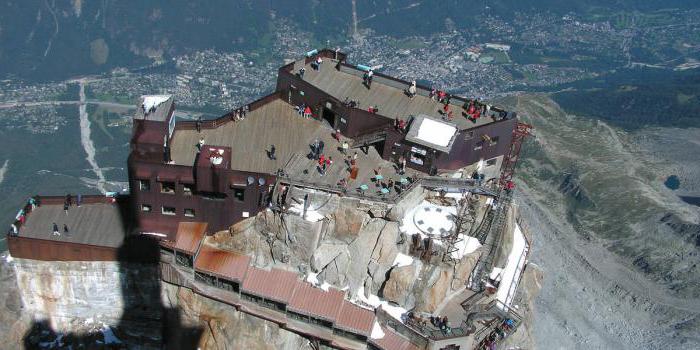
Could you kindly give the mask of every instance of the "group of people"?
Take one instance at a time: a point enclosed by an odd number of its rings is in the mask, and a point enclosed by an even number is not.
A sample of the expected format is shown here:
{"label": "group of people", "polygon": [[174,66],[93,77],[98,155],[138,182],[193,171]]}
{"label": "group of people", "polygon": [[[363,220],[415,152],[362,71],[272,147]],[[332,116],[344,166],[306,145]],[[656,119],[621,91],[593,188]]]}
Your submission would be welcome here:
{"label": "group of people", "polygon": [[359,108],[360,104],[359,101],[351,99],[348,98],[350,97],[346,97],[343,103],[346,107],[353,108]]}
{"label": "group of people", "polygon": [[394,128],[398,131],[404,133],[405,133],[408,125],[408,122],[405,120],[397,118],[397,119],[394,120]]}
{"label": "group of people", "polygon": [[506,318],[487,336],[480,342],[477,349],[482,350],[493,350],[497,349],[497,344],[499,340],[505,339],[507,335],[511,333],[515,328],[515,320],[508,318]]}
{"label": "group of people", "polygon": [[303,116],[304,118],[308,119],[313,117],[313,113],[311,107],[307,105],[303,103],[295,107],[295,109],[299,115]]}
{"label": "group of people", "polygon": [[239,121],[245,119],[249,111],[249,107],[247,104],[246,106],[238,108],[231,113],[230,114],[231,121]]}
{"label": "group of people", "polygon": [[36,197],[30,197],[25,204],[25,205],[17,214],[14,221],[11,225],[10,229],[8,233],[13,236],[17,236],[19,233],[19,228],[24,225],[28,214],[40,204],[38,196]]}
{"label": "group of people", "polygon": [[[71,194],[67,194],[64,200],[64,210],[67,215],[68,213],[69,208],[73,205],[73,197]],[[76,199],[75,203],[77,207],[80,207],[82,202],[82,198],[81,194],[76,195]]]}
{"label": "group of people", "polygon": [[431,324],[435,327],[439,329],[445,334],[450,334],[451,332],[451,327],[449,326],[449,322],[447,316],[440,317],[436,317],[432,316],[430,318]]}

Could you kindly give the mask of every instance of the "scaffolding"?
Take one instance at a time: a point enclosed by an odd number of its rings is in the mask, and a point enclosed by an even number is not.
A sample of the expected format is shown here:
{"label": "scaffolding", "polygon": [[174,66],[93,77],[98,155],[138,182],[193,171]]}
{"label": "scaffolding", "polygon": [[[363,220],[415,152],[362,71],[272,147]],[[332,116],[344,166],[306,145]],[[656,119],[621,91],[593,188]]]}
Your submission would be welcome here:
{"label": "scaffolding", "polygon": [[515,172],[515,168],[519,159],[523,141],[528,136],[532,135],[532,126],[525,123],[518,122],[515,127],[512,134],[512,140],[508,152],[503,161],[501,176],[499,181],[499,185],[501,188],[505,188],[506,184],[512,181]]}

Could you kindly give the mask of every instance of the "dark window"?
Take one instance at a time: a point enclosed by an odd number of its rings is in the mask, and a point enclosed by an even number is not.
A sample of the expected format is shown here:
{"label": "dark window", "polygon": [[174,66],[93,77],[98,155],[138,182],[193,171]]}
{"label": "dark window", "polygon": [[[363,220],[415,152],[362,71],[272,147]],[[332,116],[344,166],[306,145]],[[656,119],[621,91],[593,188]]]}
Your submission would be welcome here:
{"label": "dark window", "polygon": [[184,210],[184,216],[187,217],[195,217],[195,213],[194,209],[186,208]]}
{"label": "dark window", "polygon": [[149,204],[142,204],[141,207],[141,211],[146,212],[151,212],[152,210],[152,206]]}
{"label": "dark window", "polygon": [[183,194],[187,196],[191,196],[193,192],[193,185],[187,184],[183,184]]}
{"label": "dark window", "polygon": [[175,183],[173,182],[160,182],[161,186],[161,193],[175,194]]}
{"label": "dark window", "polygon": [[245,189],[239,188],[235,188],[233,189],[234,193],[234,198],[239,201],[243,202],[245,198]]}
{"label": "dark window", "polygon": [[176,215],[176,209],[173,207],[163,206],[162,209],[162,214],[165,215]]}
{"label": "dark window", "polygon": [[496,165],[497,161],[497,158],[491,158],[493,159],[488,159],[486,162],[486,166],[491,166]]}
{"label": "dark window", "polygon": [[150,191],[150,180],[138,180],[139,186],[139,190],[142,191]]}

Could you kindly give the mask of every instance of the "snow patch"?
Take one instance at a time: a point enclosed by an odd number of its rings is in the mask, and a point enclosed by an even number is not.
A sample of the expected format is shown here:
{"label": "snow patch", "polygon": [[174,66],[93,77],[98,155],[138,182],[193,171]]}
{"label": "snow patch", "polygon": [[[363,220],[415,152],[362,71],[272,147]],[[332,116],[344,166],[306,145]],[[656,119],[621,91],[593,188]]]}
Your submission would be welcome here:
{"label": "snow patch", "polygon": [[400,253],[398,253],[392,264],[392,266],[396,267],[400,267],[412,265],[414,258],[410,256]]}
{"label": "snow patch", "polygon": [[319,288],[325,291],[328,291],[331,286],[332,285],[327,282],[320,283],[318,279],[318,275],[317,273],[309,272],[305,280],[309,283],[313,285],[314,287]]}
{"label": "snow patch", "polygon": [[403,323],[403,315],[407,313],[407,311],[404,307],[390,305],[387,301],[381,299],[377,296],[373,294],[370,294],[369,297],[365,297],[364,290],[364,286],[360,286],[357,292],[356,297],[359,301],[376,309],[380,307],[385,311],[391,316],[397,320]]}
{"label": "snow patch", "polygon": [[373,339],[380,339],[384,338],[385,334],[381,327],[379,323],[375,320],[374,323],[370,337]]}
{"label": "snow patch", "polygon": [[463,234],[459,234],[459,241],[455,245],[456,251],[451,252],[451,257],[458,260],[462,258],[463,256],[471,253],[482,246],[477,238],[467,236]]}
{"label": "snow patch", "polygon": [[143,96],[144,100],[142,106],[145,111],[149,111],[149,110],[157,108],[159,105],[167,101],[171,96],[172,95],[145,95],[147,96]]}
{"label": "snow patch", "polygon": [[526,258],[529,247],[519,225],[516,224],[513,233],[513,246],[509,255],[506,265],[503,269],[501,276],[501,281],[496,295],[497,299],[507,306],[510,306],[512,302],[526,262]]}
{"label": "snow patch", "polygon": [[[312,209],[307,209],[305,218],[303,217],[305,220],[311,222],[317,222],[323,220],[325,217],[317,211]],[[296,213],[303,216],[303,203],[297,203],[292,200],[293,204],[288,208],[289,212]]]}
{"label": "snow patch", "polygon": [[444,147],[448,146],[456,131],[454,126],[430,119],[424,118],[418,131],[416,138],[432,144]]}

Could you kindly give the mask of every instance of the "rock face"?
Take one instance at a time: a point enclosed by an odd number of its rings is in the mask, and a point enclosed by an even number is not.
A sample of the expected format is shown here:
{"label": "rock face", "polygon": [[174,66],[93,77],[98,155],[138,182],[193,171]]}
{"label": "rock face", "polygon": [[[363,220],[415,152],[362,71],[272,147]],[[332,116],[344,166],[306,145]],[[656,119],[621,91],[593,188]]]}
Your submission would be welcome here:
{"label": "rock face", "polygon": [[191,290],[164,283],[163,293],[169,307],[181,310],[183,323],[191,327],[199,327],[204,330],[197,346],[202,349],[217,349],[281,350],[312,349],[307,339],[296,334],[280,328],[275,324],[237,311],[234,307],[194,294]]}
{"label": "rock face", "polygon": [[420,262],[416,263],[414,260],[414,264],[410,265],[391,269],[389,278],[383,288],[383,297],[388,300],[398,303],[400,305],[406,305],[407,308],[412,308],[415,304],[415,298],[412,292],[417,275],[422,266]]}
{"label": "rock face", "polygon": [[115,324],[121,317],[126,308],[139,308],[143,310],[139,315],[156,319],[160,318],[159,298],[160,292],[158,273],[155,266],[133,265],[126,266],[113,262],[46,262],[22,259],[15,259],[13,263],[20,297],[26,312],[36,319],[47,319],[54,330],[64,330],[70,327],[71,318],[99,319],[109,324]]}
{"label": "rock face", "polygon": [[18,290],[16,287],[16,278],[14,268],[7,262],[4,254],[0,259],[0,344],[21,344],[23,335],[28,331],[30,322],[29,315],[23,309],[21,298]]}

